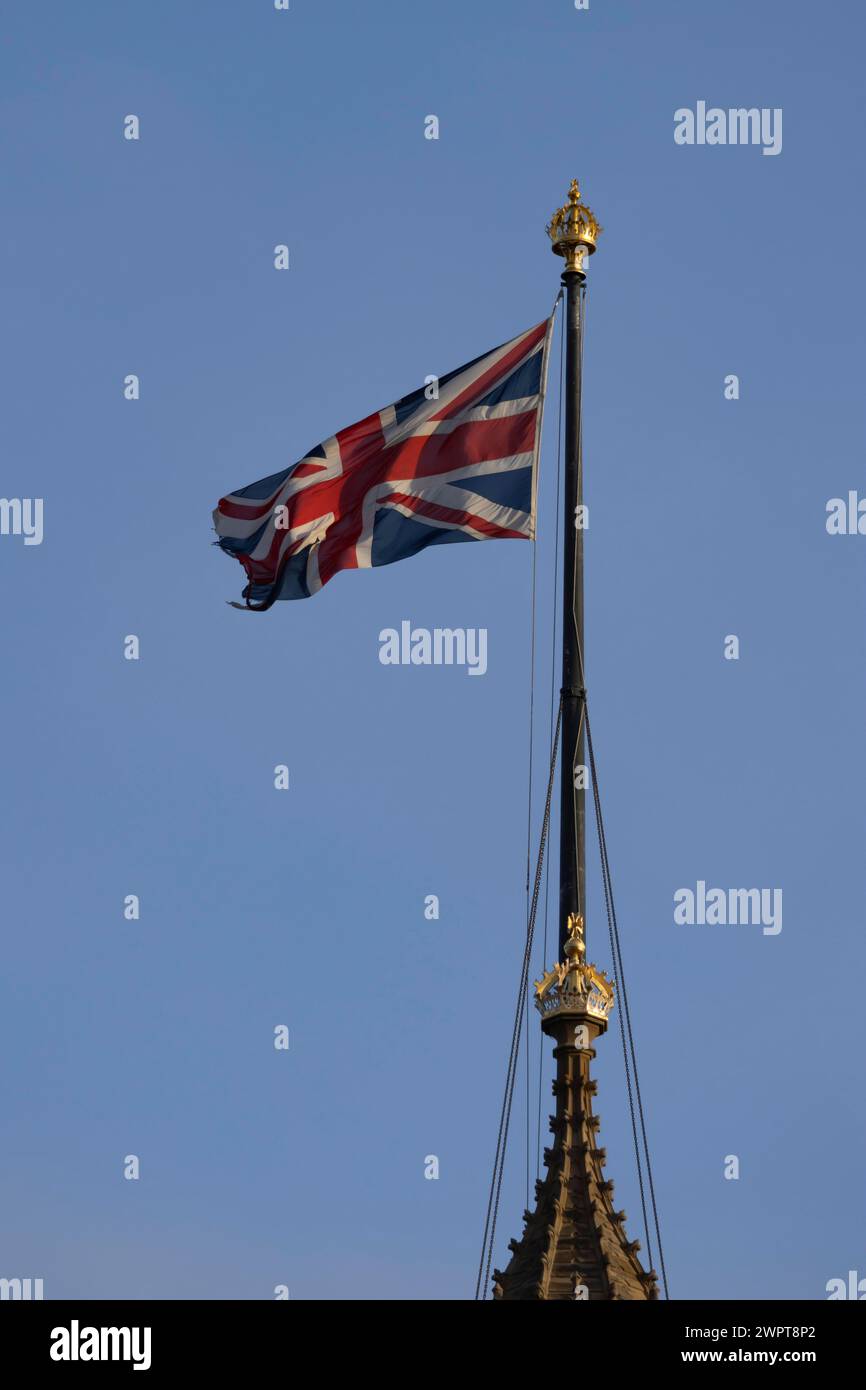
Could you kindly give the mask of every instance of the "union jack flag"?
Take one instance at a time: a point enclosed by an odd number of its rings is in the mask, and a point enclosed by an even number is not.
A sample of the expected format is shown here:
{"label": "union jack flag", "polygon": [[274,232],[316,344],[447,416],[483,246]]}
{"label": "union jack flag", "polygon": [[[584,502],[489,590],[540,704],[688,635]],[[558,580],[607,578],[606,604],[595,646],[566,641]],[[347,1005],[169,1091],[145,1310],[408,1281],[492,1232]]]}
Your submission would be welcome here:
{"label": "union jack flag", "polygon": [[247,609],[265,610],[276,600],[305,598],[320,590],[338,570],[391,564],[438,542],[534,537],[535,478],[551,318],[334,435],[289,468],[223,497],[213,515],[219,546],[242,563],[248,579],[243,595]]}

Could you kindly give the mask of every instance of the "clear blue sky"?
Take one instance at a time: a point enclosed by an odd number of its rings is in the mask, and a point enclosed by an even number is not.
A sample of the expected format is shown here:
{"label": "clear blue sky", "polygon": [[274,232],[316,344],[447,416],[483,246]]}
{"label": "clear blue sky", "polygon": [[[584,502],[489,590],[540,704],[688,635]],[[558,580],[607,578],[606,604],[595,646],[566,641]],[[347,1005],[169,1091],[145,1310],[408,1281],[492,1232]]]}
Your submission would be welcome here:
{"label": "clear blue sky", "polygon": [[[324,436],[540,320],[559,284],[543,226],[576,173],[605,230],[591,273],[585,389],[588,681],[673,1296],[822,1298],[827,1279],[866,1269],[862,1071],[865,538],[825,534],[826,499],[863,486],[862,12],[850,3],[595,0],[584,14],[567,0],[406,3],[294,0],[287,14],[263,0],[71,6],[51,0],[7,13],[2,54],[3,496],[45,498],[44,544],[0,536],[4,613],[2,1102],[0,1276],[44,1277],[46,1297],[268,1298],[281,1282],[299,1299],[466,1297],[473,1288],[524,926],[530,546],[518,543],[437,547],[399,566],[337,577],[319,596],[254,617],[233,611],[241,570],[212,546],[210,511],[223,493],[285,466]],[[380,666],[377,633],[407,618],[418,626],[486,626],[489,672]],[[675,146],[673,112],[696,103],[784,108],[783,151]],[[725,887],[782,887],[784,928],[674,926],[673,892],[700,879]],[[641,1236],[616,1032],[599,1047],[601,1133],[633,1237]],[[538,560],[541,605],[536,772],[548,717],[556,399],[545,432]],[[521,1229],[525,1183],[523,1077],[495,1258]],[[597,899],[589,925],[590,955],[608,965]],[[290,765],[291,791],[273,790],[274,764]],[[141,921],[123,920],[127,893],[141,894]],[[272,269],[273,245],[286,242],[292,270]],[[123,400],[123,377],[140,375],[141,401]],[[126,114],[141,117],[140,142],[121,138]],[[741,638],[740,662],[722,660],[727,633]],[[741,1180],[723,1180],[724,1155],[740,1156]],[[141,661],[122,659],[127,633],[140,636]],[[424,895],[441,897],[440,921],[424,921]],[[278,1023],[292,1032],[288,1055],[271,1046]],[[727,373],[741,377],[740,401],[722,397]],[[426,1154],[440,1157],[440,1181],[423,1179]],[[426,114],[441,119],[439,142],[423,139]],[[121,1176],[129,1153],[142,1162],[137,1184]]]}

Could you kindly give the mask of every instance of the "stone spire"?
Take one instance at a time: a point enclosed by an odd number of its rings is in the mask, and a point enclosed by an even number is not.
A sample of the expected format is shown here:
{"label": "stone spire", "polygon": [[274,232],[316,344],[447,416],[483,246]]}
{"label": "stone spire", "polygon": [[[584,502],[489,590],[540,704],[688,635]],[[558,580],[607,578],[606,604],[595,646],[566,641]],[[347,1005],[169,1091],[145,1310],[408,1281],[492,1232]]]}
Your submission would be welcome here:
{"label": "stone spire", "polygon": [[605,1151],[596,1144],[599,1120],[591,1108],[597,1084],[589,1077],[595,1039],[605,1032],[614,1000],[614,986],[603,971],[586,962],[583,918],[573,914],[569,918],[564,963],[556,965],[536,983],[536,1006],[542,1015],[541,1029],[554,1039],[557,1071],[553,1087],[557,1110],[549,1122],[554,1142],[545,1152],[546,1177],[536,1183],[536,1209],[524,1213],[524,1236],[508,1244],[513,1256],[504,1272],[494,1271],[494,1298],[507,1300],[649,1300],[658,1298],[656,1272],[645,1272],[638,1259],[639,1241],[629,1242],[625,1229],[625,1213],[613,1208],[613,1183],[604,1178]]}

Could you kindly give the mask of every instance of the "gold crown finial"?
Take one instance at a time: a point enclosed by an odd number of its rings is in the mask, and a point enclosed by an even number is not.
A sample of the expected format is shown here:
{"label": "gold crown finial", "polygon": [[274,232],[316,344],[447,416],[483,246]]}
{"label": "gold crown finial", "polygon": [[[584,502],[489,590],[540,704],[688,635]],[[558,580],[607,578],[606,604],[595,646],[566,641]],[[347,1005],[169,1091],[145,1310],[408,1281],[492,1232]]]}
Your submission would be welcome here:
{"label": "gold crown finial", "polygon": [[551,241],[554,253],[563,257],[566,263],[565,269],[585,276],[584,264],[586,257],[596,251],[597,239],[602,229],[590,208],[581,202],[580,186],[577,179],[572,179],[569,189],[568,202],[556,211],[546,229]]}
{"label": "gold crown finial", "polygon": [[614,986],[605,973],[586,961],[586,947],[583,915],[570,913],[567,922],[567,938],[563,946],[565,961],[557,964],[535,984],[536,1005],[544,1017],[550,1018],[557,1014],[588,1015],[605,1023],[614,1003]]}

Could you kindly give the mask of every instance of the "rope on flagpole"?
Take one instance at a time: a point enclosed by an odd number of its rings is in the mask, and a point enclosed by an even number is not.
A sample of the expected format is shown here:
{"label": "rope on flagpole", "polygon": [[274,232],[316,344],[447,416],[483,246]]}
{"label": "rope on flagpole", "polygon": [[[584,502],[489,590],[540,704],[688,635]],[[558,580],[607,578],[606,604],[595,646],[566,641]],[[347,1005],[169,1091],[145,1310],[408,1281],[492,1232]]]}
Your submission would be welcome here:
{"label": "rope on flagpole", "polygon": [[[529,997],[528,980],[549,828],[562,716],[561,695],[554,732],[555,646],[556,606],[554,598],[554,647],[551,683],[550,744],[551,750],[547,793],[532,895],[530,900],[530,872],[533,738],[537,597],[535,557],[534,553],[532,574],[530,713],[530,774],[527,831],[527,929],[497,1141],[486,1214],[481,1255],[475,1291],[475,1299],[486,1300],[504,1170],[508,1135],[516,1078],[525,1003],[527,1021],[527,1205],[529,1174]],[[556,491],[555,570],[558,570],[562,443],[562,387],[564,367],[564,333],[561,345]],[[541,388],[541,418],[546,396],[549,350],[556,312],[565,292],[560,288],[555,298],[550,317],[550,328],[544,351]],[[537,478],[541,436],[541,419],[536,440],[532,504],[532,516],[535,523]],[[547,939],[547,889],[545,895],[545,950]],[[539,1071],[539,1115],[541,1102],[541,1075]],[[539,1064],[540,1069],[544,1051],[540,1049]],[[533,527],[533,551],[537,545]]]}
{"label": "rope on flagpole", "polygon": [[486,1297],[486,1287],[489,1278],[504,1168],[505,1158],[522,1028],[524,999],[526,992],[545,852],[549,826],[562,715],[562,698],[560,701],[554,740],[551,750],[549,777],[534,885],[517,998],[505,1087],[501,1111],[494,1164],[486,1213],[482,1248],[474,1299],[483,1301]]}
{"label": "rope on flagpole", "polygon": [[[636,1054],[614,898],[612,881],[588,708],[586,704],[587,743],[593,786],[594,805],[601,862],[605,903],[613,962],[614,980],[621,997],[619,1013],[620,1032],[625,1066],[628,1099],[639,1183],[641,1204],[647,1243],[647,1253],[650,1269],[653,1263],[652,1246],[644,1188],[643,1171],[635,1112],[635,1099],[644,1156],[646,1174],[665,1297],[670,1298],[669,1293],[643,1105],[639,1083]],[[632,1093],[632,1080],[634,1084],[634,1100]]]}
{"label": "rope on flagpole", "polygon": [[[557,310],[564,296],[561,286],[553,302],[542,358],[538,428],[535,443],[531,505],[532,552],[531,565],[530,670],[527,830],[526,847],[526,901],[527,929],[530,915],[533,789],[537,606],[537,484],[542,432],[547,391],[549,358]],[[525,1143],[526,1151],[526,1202],[528,1207],[531,1169],[531,1062],[530,995],[526,989],[526,1045],[525,1049],[526,1087]],[[561,334],[560,375],[558,405],[558,428],[554,584],[558,570],[559,524],[559,502],[562,432],[562,383],[564,334]],[[538,1133],[537,1150],[540,1155],[541,1072],[543,1050],[539,1048]],[[552,741],[554,714],[554,670],[552,666],[551,680],[549,742]],[[546,956],[547,938],[547,892],[546,888],[544,912],[544,947]],[[556,604],[554,599],[554,646],[553,659],[555,663]],[[549,884],[549,858],[546,875]]]}
{"label": "rope on flagpole", "polygon": [[[562,404],[564,393],[564,358],[565,332],[560,333],[560,352],[555,520],[554,527],[555,546],[554,551],[550,691],[549,740],[552,744],[556,704],[556,673],[559,576],[560,510],[562,487],[562,445],[563,419]],[[536,1160],[536,1178],[540,1177],[542,1145],[542,1093],[544,1049],[539,1047],[537,1098]],[[548,951],[550,862],[550,855],[546,860],[543,918],[542,970],[546,967]]]}

